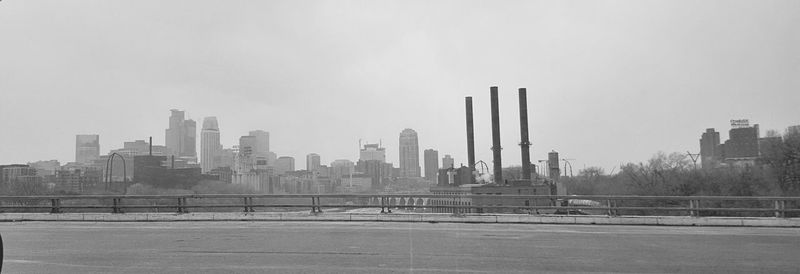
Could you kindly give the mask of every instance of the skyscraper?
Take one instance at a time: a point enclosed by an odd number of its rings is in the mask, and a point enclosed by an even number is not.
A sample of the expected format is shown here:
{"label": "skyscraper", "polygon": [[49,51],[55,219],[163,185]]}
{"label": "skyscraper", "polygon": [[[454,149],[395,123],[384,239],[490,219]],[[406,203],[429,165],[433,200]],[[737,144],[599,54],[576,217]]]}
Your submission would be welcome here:
{"label": "skyscraper", "polygon": [[418,138],[417,132],[412,129],[408,128],[400,132],[399,141],[399,159],[400,177],[420,177],[419,155]]}
{"label": "skyscraper", "polygon": [[220,134],[216,117],[205,117],[203,123],[201,134],[201,164],[202,172],[206,173],[220,166],[221,155],[222,147],[220,143]]}
{"label": "skyscraper", "polygon": [[269,139],[269,132],[260,130],[249,131],[249,135],[256,137],[257,141],[256,140],[256,145],[253,152],[260,156],[266,156],[270,150]]}
{"label": "skyscraper", "polygon": [[76,135],[76,155],[75,162],[80,163],[89,163],[94,160],[99,159],[99,155],[100,151],[99,146],[99,135],[93,134],[95,135]]}
{"label": "skyscraper", "polygon": [[310,171],[314,171],[319,169],[321,164],[321,156],[315,153],[311,153],[306,156],[306,170]]}
{"label": "skyscraper", "polygon": [[380,148],[380,144],[365,144],[363,148],[360,150],[359,159],[361,161],[365,161],[376,160],[382,162],[380,163],[385,163],[385,148],[381,147]]}
{"label": "skyscraper", "polygon": [[719,132],[716,132],[714,128],[708,128],[705,133],[701,135],[700,143],[700,147],[701,163],[703,168],[710,168],[714,166],[719,162],[721,154],[720,140],[720,136]]}
{"label": "skyscraper", "polygon": [[183,130],[184,128],[183,135],[183,145],[182,143],[183,148],[180,154],[181,157],[190,157],[195,158],[197,157],[196,142],[196,135],[197,131],[196,128],[196,123],[193,119],[189,119],[184,121]]}
{"label": "skyscraper", "polygon": [[435,183],[437,179],[437,173],[439,168],[438,163],[438,151],[431,149],[424,150],[424,155],[425,179],[426,179]]}
{"label": "skyscraper", "polygon": [[276,161],[275,169],[275,173],[279,175],[284,174],[287,172],[295,171],[295,160],[293,157],[285,156],[280,156]]}
{"label": "skyscraper", "polygon": [[454,168],[454,159],[450,156],[452,155],[445,155],[442,159],[442,168],[445,169],[450,168]]}
{"label": "skyscraper", "polygon": [[239,140],[238,155],[239,161],[241,166],[249,170],[250,169],[246,167],[252,167],[256,155],[255,151],[256,151],[258,141],[255,136],[241,136]]}
{"label": "skyscraper", "polygon": [[169,127],[166,131],[166,146],[169,151],[170,155],[181,157],[196,157],[196,122],[193,120],[184,120],[184,111],[180,111],[172,108],[169,120]]}

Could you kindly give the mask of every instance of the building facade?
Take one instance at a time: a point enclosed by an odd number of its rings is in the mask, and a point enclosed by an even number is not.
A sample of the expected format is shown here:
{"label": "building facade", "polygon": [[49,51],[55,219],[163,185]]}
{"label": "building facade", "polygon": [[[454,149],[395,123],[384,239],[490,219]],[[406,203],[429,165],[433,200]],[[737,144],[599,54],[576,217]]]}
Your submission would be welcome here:
{"label": "building facade", "polygon": [[249,136],[255,137],[256,139],[255,147],[253,152],[258,155],[263,156],[267,155],[270,150],[270,142],[269,140],[270,136],[268,132],[261,130],[255,130],[249,132]]}
{"label": "building facade", "polygon": [[425,149],[423,155],[424,153],[424,163],[425,171],[424,169],[425,174],[424,178],[429,181],[436,183],[437,179],[437,173],[439,169],[438,160],[438,151],[431,149]]}
{"label": "building facade", "polygon": [[359,158],[360,161],[370,161],[375,160],[384,163],[386,162],[385,157],[386,159],[385,152],[385,148],[381,147],[380,144],[365,144],[363,148],[360,149]]}
{"label": "building facade", "polygon": [[172,108],[169,120],[169,127],[166,131],[166,146],[171,156],[182,157],[196,158],[196,122],[190,119],[186,121],[184,118],[185,112]]}
{"label": "building facade", "polygon": [[316,171],[320,168],[321,164],[321,156],[315,153],[311,153],[306,156],[306,170],[311,171]]}
{"label": "building facade", "polygon": [[399,159],[400,177],[420,177],[420,171],[418,137],[417,132],[412,129],[408,128],[400,132],[399,141]]}
{"label": "building facade", "polygon": [[76,153],[75,162],[80,163],[90,163],[95,160],[99,159],[100,154],[99,139],[99,135],[95,134],[84,134],[80,135],[76,135]]}
{"label": "building facade", "polygon": [[445,169],[450,168],[454,168],[454,159],[450,156],[452,155],[445,155],[442,159],[442,168]]}
{"label": "building facade", "polygon": [[293,157],[285,156],[280,156],[276,161],[275,167],[275,171],[276,175],[281,175],[286,173],[289,172],[295,171],[295,160]]}
{"label": "building facade", "polygon": [[218,124],[216,117],[205,117],[203,123],[201,134],[201,161],[200,161],[202,172],[207,173],[220,166],[222,147],[220,143],[220,134]]}
{"label": "building facade", "polygon": [[716,132],[714,128],[708,128],[705,133],[701,134],[700,145],[701,163],[703,168],[710,168],[716,166],[719,162],[721,154],[720,143],[720,136],[719,132]]}

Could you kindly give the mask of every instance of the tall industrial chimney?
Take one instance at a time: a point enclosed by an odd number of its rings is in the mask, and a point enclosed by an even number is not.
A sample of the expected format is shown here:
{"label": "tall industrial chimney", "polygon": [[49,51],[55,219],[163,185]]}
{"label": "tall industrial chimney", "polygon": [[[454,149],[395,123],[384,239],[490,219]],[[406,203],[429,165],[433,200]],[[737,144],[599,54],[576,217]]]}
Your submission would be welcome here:
{"label": "tall industrial chimney", "polygon": [[466,110],[466,121],[467,139],[468,165],[471,171],[475,171],[475,159],[474,136],[473,113],[472,99],[471,95],[465,98]]}
{"label": "tall industrial chimney", "polygon": [[502,175],[501,148],[499,117],[498,88],[495,86],[490,87],[491,105],[492,136],[493,144],[492,148],[493,152],[494,181],[497,184],[504,184]]}
{"label": "tall industrial chimney", "polygon": [[528,126],[527,107],[527,103],[526,88],[519,88],[519,101],[520,121],[520,125],[521,141],[519,145],[521,146],[522,168],[522,179],[527,180],[531,179],[530,147]]}
{"label": "tall industrial chimney", "polygon": [[152,156],[152,136],[150,136],[149,139],[149,156]]}

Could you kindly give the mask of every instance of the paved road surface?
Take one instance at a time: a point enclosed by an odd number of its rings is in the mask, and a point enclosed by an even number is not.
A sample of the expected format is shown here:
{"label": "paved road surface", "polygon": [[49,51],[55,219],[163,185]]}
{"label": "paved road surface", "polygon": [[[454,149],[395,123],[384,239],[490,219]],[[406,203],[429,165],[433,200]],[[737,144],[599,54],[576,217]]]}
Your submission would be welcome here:
{"label": "paved road surface", "polygon": [[0,223],[0,228],[5,244],[5,258],[3,273],[322,273],[440,273],[620,272],[637,273],[653,272],[712,273],[800,273],[800,229],[766,228],[541,225],[410,223],[258,222],[103,223],[23,222],[19,223]]}

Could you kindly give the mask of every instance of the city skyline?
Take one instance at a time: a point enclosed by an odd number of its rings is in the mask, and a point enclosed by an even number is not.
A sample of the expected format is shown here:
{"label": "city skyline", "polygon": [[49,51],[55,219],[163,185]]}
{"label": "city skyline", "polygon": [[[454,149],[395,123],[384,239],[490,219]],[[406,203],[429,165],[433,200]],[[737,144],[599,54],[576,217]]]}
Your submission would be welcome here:
{"label": "city skyline", "polygon": [[[800,21],[794,1],[778,1],[771,5],[752,5],[745,1],[729,1],[630,3],[623,8],[608,2],[595,2],[588,7],[556,2],[523,2],[512,5],[488,5],[467,1],[458,4],[399,2],[391,8],[371,3],[350,4],[274,2],[242,6],[197,2],[191,13],[183,14],[185,4],[165,3],[157,8],[144,4],[98,5],[89,1],[64,5],[25,1],[3,1],[0,11],[1,77],[0,123],[12,133],[1,136],[0,163],[19,163],[55,159],[68,163],[74,156],[75,134],[101,134],[100,154],[122,147],[126,141],[154,138],[154,144],[164,144],[165,118],[171,109],[185,109],[187,120],[218,116],[222,146],[229,147],[254,128],[269,131],[274,153],[300,159],[312,151],[327,159],[358,159],[358,140],[384,140],[387,162],[398,163],[397,131],[410,127],[420,133],[419,146],[452,155],[456,166],[466,162],[463,108],[463,97],[474,96],[476,159],[491,163],[488,86],[499,86],[504,166],[519,165],[519,136],[516,103],[516,88],[527,87],[532,162],[547,158],[546,153],[554,149],[576,166],[600,166],[609,171],[620,163],[645,161],[658,151],[700,153],[697,141],[703,129],[716,128],[726,140],[728,120],[746,118],[760,124],[763,131],[800,124],[800,79]],[[64,29],[92,35],[93,39],[62,35]],[[143,14],[160,20],[138,20]]]}

